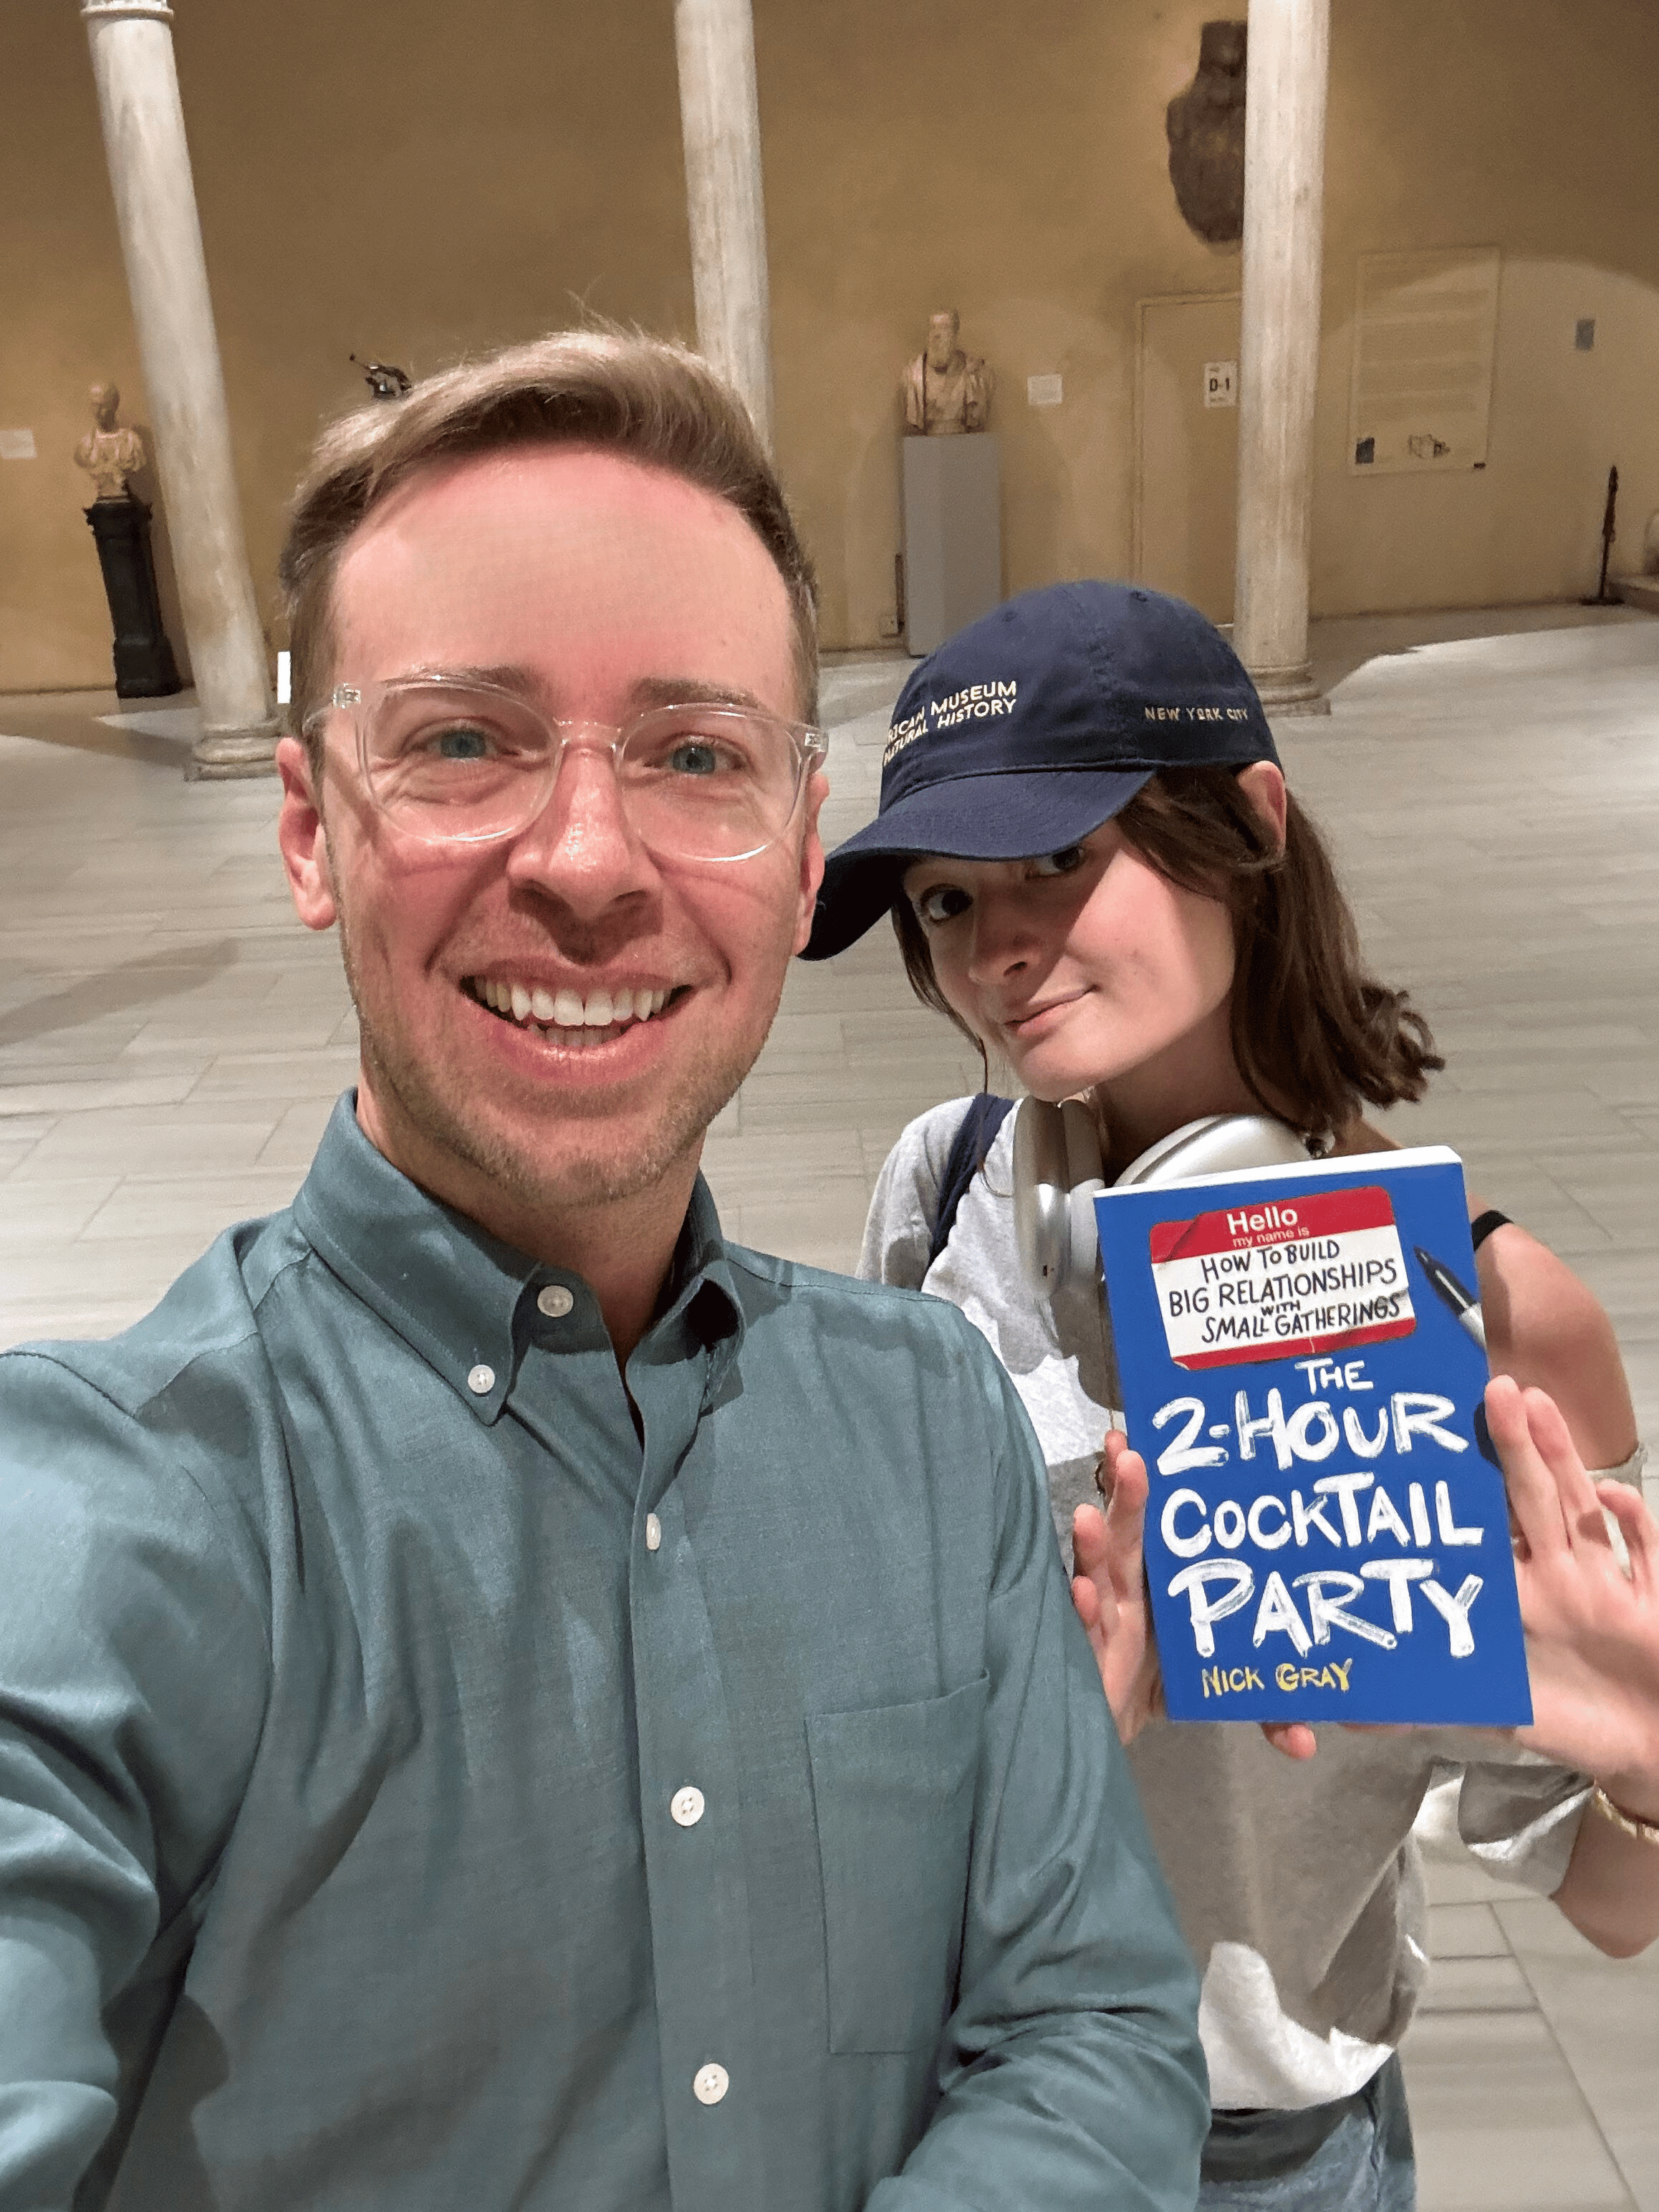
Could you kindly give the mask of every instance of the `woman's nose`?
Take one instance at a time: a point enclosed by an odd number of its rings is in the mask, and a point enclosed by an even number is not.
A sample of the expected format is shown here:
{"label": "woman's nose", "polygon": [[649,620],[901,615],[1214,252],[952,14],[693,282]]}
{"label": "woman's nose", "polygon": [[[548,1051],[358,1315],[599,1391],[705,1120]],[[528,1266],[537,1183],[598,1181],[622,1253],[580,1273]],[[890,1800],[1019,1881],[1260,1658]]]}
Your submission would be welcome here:
{"label": "woman's nose", "polygon": [[1027,965],[1032,950],[1030,927],[1021,915],[1021,901],[995,893],[981,895],[975,902],[969,974],[975,982],[992,984],[1005,981]]}

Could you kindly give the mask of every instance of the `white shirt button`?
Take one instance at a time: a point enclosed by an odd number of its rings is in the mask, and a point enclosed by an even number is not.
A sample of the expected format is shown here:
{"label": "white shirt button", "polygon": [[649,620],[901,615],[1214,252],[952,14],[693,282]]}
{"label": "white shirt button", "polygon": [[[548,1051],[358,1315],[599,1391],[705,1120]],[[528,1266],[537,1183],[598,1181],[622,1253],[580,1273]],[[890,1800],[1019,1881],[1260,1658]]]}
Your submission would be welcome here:
{"label": "white shirt button", "polygon": [[645,1525],[645,1539],[647,1550],[653,1553],[659,1549],[662,1540],[662,1530],[660,1520],[654,1511],[647,1514]]}
{"label": "white shirt button", "polygon": [[694,1826],[702,1819],[705,1808],[705,1800],[702,1793],[694,1785],[685,1785],[677,1791],[671,1801],[671,1814],[675,1822],[684,1827]]}
{"label": "white shirt button", "polygon": [[481,1363],[472,1367],[466,1376],[467,1387],[476,1395],[486,1395],[493,1389],[495,1380],[495,1371],[489,1365]]}
{"label": "white shirt button", "polygon": [[539,1291],[537,1300],[538,1308],[544,1316],[551,1319],[563,1318],[571,1312],[574,1302],[572,1291],[563,1285],[550,1284]]}
{"label": "white shirt button", "polygon": [[717,2063],[710,2063],[699,2069],[693,2078],[693,2093],[698,2101],[706,2106],[716,2105],[726,2096],[729,2087],[729,2078],[726,2069]]}

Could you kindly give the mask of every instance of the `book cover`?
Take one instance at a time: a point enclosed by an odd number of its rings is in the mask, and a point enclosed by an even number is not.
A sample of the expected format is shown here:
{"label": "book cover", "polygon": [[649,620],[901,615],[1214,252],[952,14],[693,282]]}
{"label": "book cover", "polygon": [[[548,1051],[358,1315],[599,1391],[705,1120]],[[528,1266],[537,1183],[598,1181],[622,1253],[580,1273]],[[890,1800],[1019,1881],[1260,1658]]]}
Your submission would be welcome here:
{"label": "book cover", "polygon": [[1146,1559],[1169,1712],[1176,1720],[1293,1720],[1504,1726],[1529,1723],[1531,1711],[1504,1484],[1477,1419],[1488,1373],[1461,1163],[1452,1152],[1432,1147],[1107,1191],[1096,1206],[1128,1437],[1148,1465]]}

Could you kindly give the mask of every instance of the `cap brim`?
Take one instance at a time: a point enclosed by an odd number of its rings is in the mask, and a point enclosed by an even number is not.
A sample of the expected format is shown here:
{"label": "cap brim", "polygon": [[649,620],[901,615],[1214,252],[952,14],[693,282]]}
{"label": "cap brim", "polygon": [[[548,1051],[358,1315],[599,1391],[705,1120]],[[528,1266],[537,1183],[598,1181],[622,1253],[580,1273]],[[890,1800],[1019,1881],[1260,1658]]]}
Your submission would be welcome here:
{"label": "cap brim", "polygon": [[1045,769],[981,775],[930,783],[896,802],[837,848],[827,861],[810,939],[800,957],[811,961],[831,957],[858,940],[894,904],[906,867],[919,854],[936,854],[980,860],[1016,860],[1060,850],[1079,841],[1115,815],[1151,779],[1153,770]]}

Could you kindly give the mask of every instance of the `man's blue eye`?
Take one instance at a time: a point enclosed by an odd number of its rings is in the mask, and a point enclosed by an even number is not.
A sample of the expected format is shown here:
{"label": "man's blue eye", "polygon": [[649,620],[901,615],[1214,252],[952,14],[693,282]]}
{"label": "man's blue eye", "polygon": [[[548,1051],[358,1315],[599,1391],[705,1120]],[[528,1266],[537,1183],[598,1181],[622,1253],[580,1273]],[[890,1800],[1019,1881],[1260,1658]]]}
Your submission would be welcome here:
{"label": "man's blue eye", "polygon": [[673,773],[691,776],[708,776],[717,773],[720,765],[719,751],[713,744],[702,740],[688,739],[675,745],[668,756],[668,763]]}
{"label": "man's blue eye", "polygon": [[442,731],[437,738],[435,750],[440,758],[456,761],[472,761],[484,758],[489,750],[489,741],[483,732],[473,727],[460,726]]}

